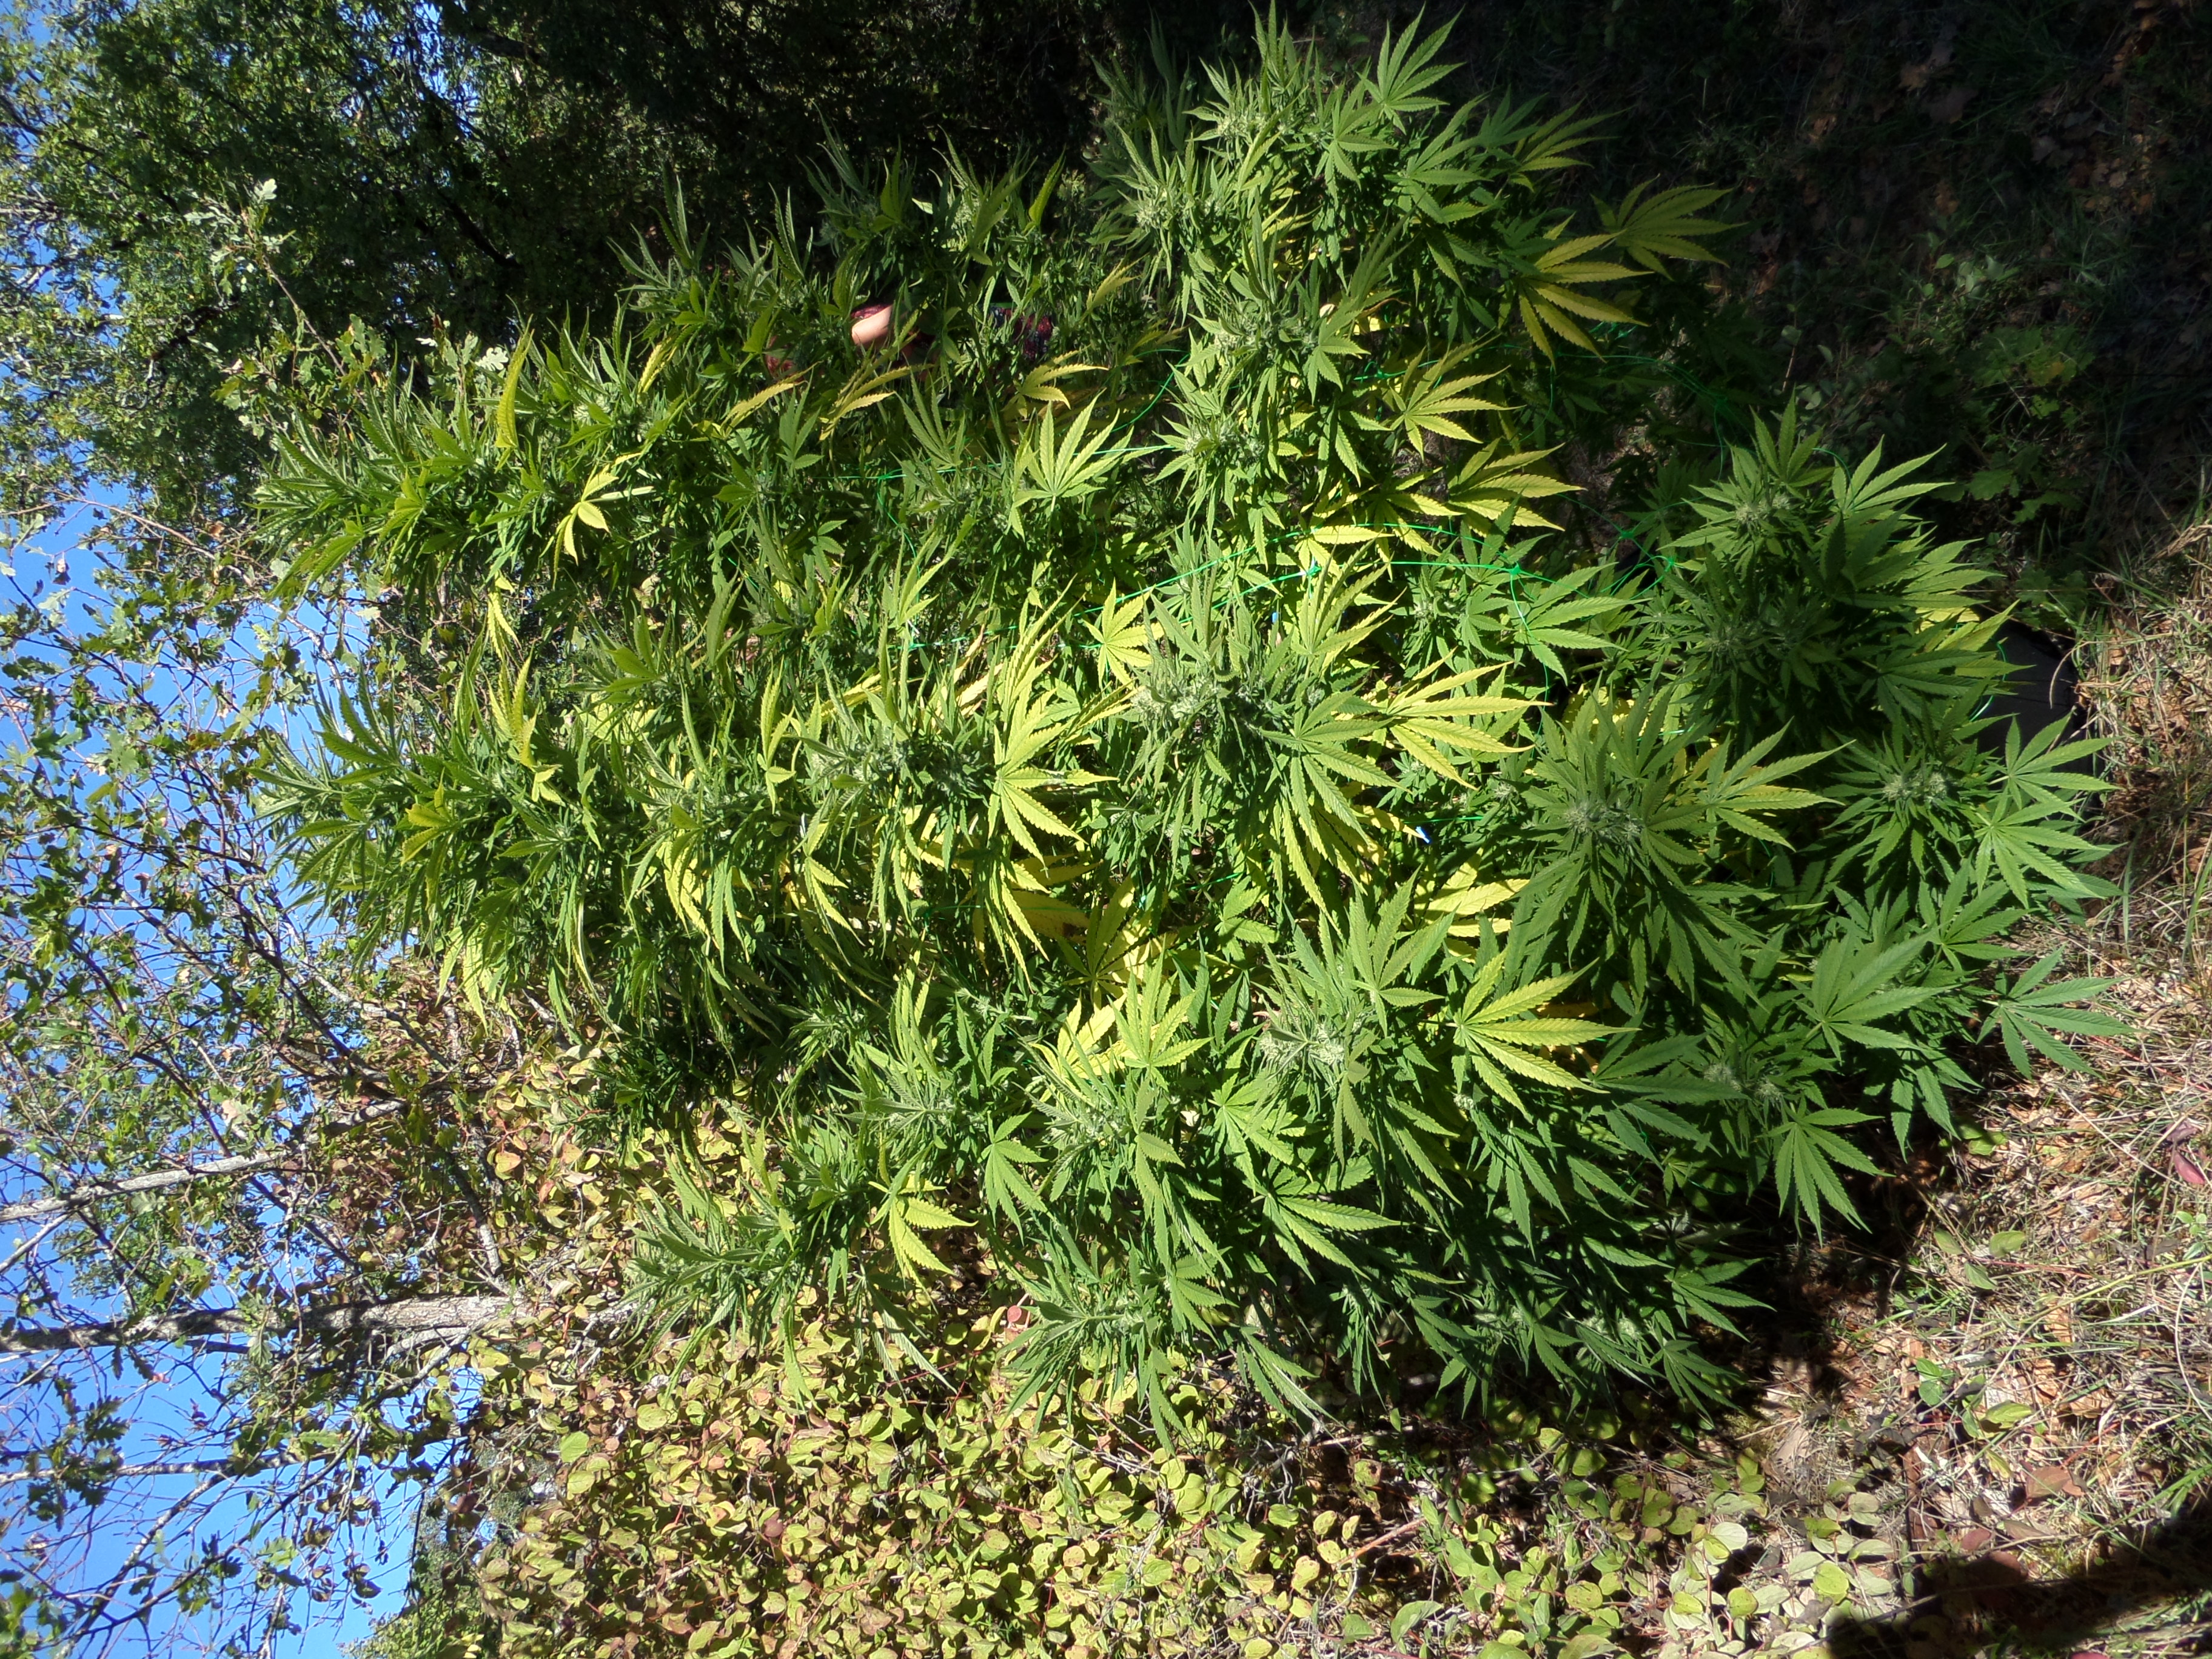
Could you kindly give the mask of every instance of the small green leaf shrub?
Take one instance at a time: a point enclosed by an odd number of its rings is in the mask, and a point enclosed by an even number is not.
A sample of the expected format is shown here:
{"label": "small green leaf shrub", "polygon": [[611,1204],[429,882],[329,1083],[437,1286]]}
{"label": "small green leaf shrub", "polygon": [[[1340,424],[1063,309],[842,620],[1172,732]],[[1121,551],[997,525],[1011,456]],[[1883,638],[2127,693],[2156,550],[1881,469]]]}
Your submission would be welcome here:
{"label": "small green leaf shrub", "polygon": [[[940,1287],[939,1316],[890,1375],[808,1295],[789,1346],[717,1334],[692,1345],[672,1334],[628,1366],[589,1364],[596,1317],[618,1298],[635,1197],[669,1148],[657,1132],[612,1161],[523,1130],[521,1159],[599,1214],[583,1249],[561,1252],[566,1304],[530,1333],[478,1342],[468,1357],[482,1383],[471,1450],[434,1487],[417,1541],[410,1610],[386,1625],[362,1659],[501,1653],[513,1659],[788,1653],[1284,1655],[1391,1631],[1435,1654],[1473,1654],[1501,1638],[1534,1652],[1588,1656],[1650,1624],[1670,1571],[1687,1552],[1711,1571],[1725,1555],[1705,1541],[1723,1515],[1753,1518],[1758,1480],[1747,1459],[1709,1504],[1707,1472],[1678,1452],[1653,1462],[1649,1408],[1638,1422],[1586,1419],[1571,1434],[1511,1409],[1492,1428],[1411,1423],[1402,1431],[1261,1437],[1230,1366],[1187,1364],[1167,1384],[1186,1431],[1169,1445],[1152,1437],[1132,1390],[1085,1380],[1061,1409],[1021,1403],[1001,1355],[1031,1316],[1015,1283],[977,1263]],[[744,1155],[708,1125],[696,1152],[709,1173]]]}
{"label": "small green leaf shrub", "polygon": [[[995,1354],[1006,1338],[1002,1304],[929,1340],[900,1377],[857,1364],[850,1336],[806,1317],[786,1364],[733,1341],[703,1344],[682,1371],[637,1380],[613,1373],[564,1387],[526,1363],[492,1372],[486,1398],[501,1415],[575,1431],[537,1483],[541,1493],[472,1568],[473,1583],[509,1656],[684,1652],[725,1656],[804,1651],[992,1654],[1039,1651],[1045,1642],[1071,1653],[1271,1651],[1358,1604],[1387,1622],[1407,1598],[1368,1583],[1358,1537],[1367,1517],[1322,1508],[1286,1464],[1278,1484],[1291,1504],[1249,1489],[1245,1464],[1214,1420],[1229,1415],[1226,1390],[1200,1377],[1172,1389],[1194,1431],[1173,1451],[1129,1432],[1141,1425],[1086,1383],[1066,1419],[1036,1403],[1015,1409]],[[674,1342],[652,1363],[672,1364]]]}
{"label": "small green leaf shrub", "polygon": [[[1608,374],[1587,325],[1627,326],[1630,284],[1707,255],[1709,191],[1635,194],[1579,234],[1558,185],[1580,130],[1519,110],[1441,107],[1439,38],[1401,40],[1346,78],[1268,32],[1255,74],[1115,90],[1104,148],[1084,179],[828,173],[825,246],[778,227],[728,259],[641,266],[634,313],[607,337],[458,357],[441,392],[400,391],[342,431],[297,436],[263,498],[301,593],[373,599],[372,647],[321,740],[267,773],[303,881],[342,912],[365,950],[418,945],[481,999],[531,999],[600,1047],[599,1107],[617,1128],[682,1125],[712,1103],[751,1126],[740,1180],[676,1179],[639,1249],[637,1289],[670,1325],[796,1344],[810,1296],[853,1316],[894,1364],[913,1352],[928,1282],[976,1256],[1018,1278],[1036,1315],[1011,1359],[1025,1400],[1122,1377],[1171,1425],[1176,1355],[1224,1353],[1269,1401],[1308,1408],[1316,1360],[1364,1389],[1410,1366],[1472,1396],[1514,1368],[1711,1389],[1699,1328],[1728,1328],[1766,1217],[1848,1218],[1868,1121],[1950,1122],[1962,1044],[2001,1033],[2014,1053],[2094,1025],[2090,982],[1988,977],[2021,915],[2097,893],[2075,827],[2087,746],[2053,729],[1984,746],[1976,711],[2002,671],[1969,562],[1916,519],[1917,468],[1835,460],[1785,414],[1706,484],[1653,504],[1640,541],[1586,545],[1544,518],[1553,414]],[[882,343],[854,343],[854,314],[893,307]]]}
{"label": "small green leaf shrub", "polygon": [[[907,1656],[1051,1651],[1284,1655],[1407,1626],[1430,1654],[1475,1654],[1494,1639],[1586,1659],[1613,1639],[1651,1629],[1668,1575],[1757,1476],[1731,1465],[1708,1506],[1711,1474],[1668,1443],[1659,1401],[1547,1425],[1517,1406],[1481,1425],[1409,1418],[1401,1428],[1270,1433],[1226,1363],[1187,1363],[1167,1384],[1185,1431],[1163,1445],[1131,1389],[1086,1380],[1061,1409],[1014,1402],[1020,1382],[1000,1361],[1031,1316],[1018,1281],[973,1261],[939,1282],[933,1317],[889,1375],[839,1315],[807,1302],[789,1347],[723,1334],[617,1347],[629,1364],[610,1364],[604,1338],[623,1327],[625,1265],[672,1147],[663,1131],[642,1132],[619,1154],[586,1150],[566,1129],[587,1058],[538,1054],[489,1101],[500,1229],[511,1271],[556,1292],[526,1323],[482,1334],[463,1357],[476,1382],[461,1454],[425,1479],[404,1611],[383,1623],[356,1659],[783,1655],[802,1650]],[[746,1151],[711,1119],[691,1127],[700,1182],[738,1187]]]}

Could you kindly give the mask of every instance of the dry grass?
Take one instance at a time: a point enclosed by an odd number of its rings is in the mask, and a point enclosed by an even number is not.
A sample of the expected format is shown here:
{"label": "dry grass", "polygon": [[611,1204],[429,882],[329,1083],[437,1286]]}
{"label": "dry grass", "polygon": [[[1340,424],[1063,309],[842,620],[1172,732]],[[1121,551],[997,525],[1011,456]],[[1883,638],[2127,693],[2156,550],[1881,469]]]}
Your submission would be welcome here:
{"label": "dry grass", "polygon": [[1890,1540],[1907,1565],[1894,1595],[1847,1608],[1825,1632],[1833,1654],[1893,1653],[1916,1659],[2001,1652],[2202,1653],[2212,1631],[2212,1008],[2186,984],[2170,946],[2139,939],[2115,962],[2110,914],[2075,939],[2091,965],[2119,975],[2111,999],[2136,1025],[2130,1040],[2094,1042],[2087,1072],[2039,1073],[1991,1097],[1975,1149],[1915,1173],[1922,1221],[1903,1261],[1841,1263],[1854,1285],[1831,1304],[1826,1351],[1779,1372],[1763,1420],[1747,1433],[1779,1492],[1795,1492],[1808,1509],[1840,1486],[1873,1496],[1866,1533]]}
{"label": "dry grass", "polygon": [[2112,602],[2096,638],[2083,651],[2083,690],[2096,731],[2112,742],[2109,757],[2120,787],[2107,803],[2107,829],[2121,847],[2109,872],[2122,885],[2117,949],[2123,960],[2140,946],[2155,954],[2160,942],[2179,942],[2181,970],[2194,982],[2203,976],[2211,941],[2203,926],[2209,849],[2212,849],[2212,518],[2201,510],[2190,524],[2154,543],[2133,566],[2106,581]]}
{"label": "dry grass", "polygon": [[2212,1498],[2212,1193],[2202,1183],[2212,1058],[2212,1008],[2140,951],[2095,965],[2123,970],[2112,997],[2137,1027],[2130,1041],[2095,1040],[2087,1073],[2049,1073],[2008,1088],[1990,1103],[1984,1152],[1961,1152],[1937,1191],[1887,1316],[1846,1323],[1839,1364],[1857,1410],[1910,1437],[1893,1478],[1922,1597],[1901,1627],[1929,1655],[1995,1649],[2008,1627],[2029,1647],[2102,1628],[2111,1651],[2199,1652],[2212,1583],[2201,1540],[2172,1522]]}

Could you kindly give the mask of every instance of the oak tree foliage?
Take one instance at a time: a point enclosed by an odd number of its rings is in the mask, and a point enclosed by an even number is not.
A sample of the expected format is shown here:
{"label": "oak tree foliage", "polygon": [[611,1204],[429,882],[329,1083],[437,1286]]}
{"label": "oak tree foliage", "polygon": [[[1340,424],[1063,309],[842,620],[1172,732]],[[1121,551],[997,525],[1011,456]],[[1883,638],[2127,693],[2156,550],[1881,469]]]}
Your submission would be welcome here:
{"label": "oak tree foliage", "polygon": [[[11,211],[0,234],[10,283],[0,318],[0,441],[10,465],[6,513],[33,514],[86,477],[146,495],[175,523],[235,507],[265,460],[270,425],[288,408],[322,406],[362,378],[411,371],[447,336],[504,337],[518,314],[605,321],[623,282],[622,252],[653,237],[672,193],[725,230],[805,185],[826,130],[870,149],[949,144],[994,167],[1019,152],[1079,149],[1088,128],[1091,64],[1146,37],[1142,9],[1085,0],[1024,3],[664,0],[649,7],[591,0],[441,0],[431,4],[323,0],[15,0],[0,11],[0,121]],[[1228,8],[1177,8],[1167,21],[1201,46]]]}
{"label": "oak tree foliage", "polygon": [[536,1297],[526,1195],[503,1193],[484,1161],[489,1119],[512,1098],[528,1041],[508,1020],[470,1020],[419,963],[357,962],[300,911],[251,799],[264,714],[297,697],[300,629],[278,630],[258,662],[210,570],[228,563],[223,546],[179,546],[170,583],[37,595],[22,574],[0,622],[6,764],[0,775],[0,1652],[95,1656],[135,1646],[257,1651],[321,1605],[365,1595],[395,1501],[440,1474],[459,1427],[453,1364],[470,1338],[524,1311]]}

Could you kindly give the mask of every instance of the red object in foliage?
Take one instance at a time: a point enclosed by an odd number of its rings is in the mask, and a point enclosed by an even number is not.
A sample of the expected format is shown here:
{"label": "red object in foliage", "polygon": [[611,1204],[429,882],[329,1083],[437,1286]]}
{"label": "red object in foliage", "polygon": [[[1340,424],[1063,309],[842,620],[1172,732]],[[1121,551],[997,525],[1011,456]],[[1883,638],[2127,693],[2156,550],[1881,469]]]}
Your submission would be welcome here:
{"label": "red object in foliage", "polygon": [[855,345],[865,349],[881,344],[890,336],[893,322],[893,308],[888,302],[860,307],[852,313],[851,338]]}
{"label": "red object in foliage", "polygon": [[2172,1167],[2177,1176],[2187,1184],[2200,1188],[2208,1186],[2208,1177],[2202,1169],[2185,1152],[2176,1150],[2172,1155]]}

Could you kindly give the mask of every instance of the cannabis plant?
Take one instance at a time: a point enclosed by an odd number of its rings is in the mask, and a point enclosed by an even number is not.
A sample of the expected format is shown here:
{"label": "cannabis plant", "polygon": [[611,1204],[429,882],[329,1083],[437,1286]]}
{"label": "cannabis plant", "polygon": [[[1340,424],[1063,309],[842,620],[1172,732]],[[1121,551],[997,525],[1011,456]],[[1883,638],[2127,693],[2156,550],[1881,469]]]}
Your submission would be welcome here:
{"label": "cannabis plant", "polygon": [[2064,1057],[2093,985],[2013,970],[2004,933],[2026,912],[2096,893],[2075,827],[2085,749],[2057,730],[1991,738],[1976,714],[2002,671],[1977,568],[1914,515],[1917,468],[1832,460],[1786,414],[1705,486],[1656,505],[1644,543],[1587,546],[1544,514],[1562,493],[1526,389],[1607,374],[1602,331],[1632,331],[1633,292],[1711,255],[1712,191],[1674,189],[1578,210],[1560,190],[1583,128],[1522,108],[1443,106],[1442,35],[1391,39],[1360,73],[1339,75],[1270,28],[1253,72],[1115,85],[1103,148],[1081,179],[823,164],[825,240],[801,240],[787,216],[726,258],[640,262],[632,310],[608,336],[455,352],[442,387],[401,389],[341,431],[298,434],[263,500],[298,591],[372,604],[374,645],[313,744],[266,775],[301,878],[369,950],[430,951],[474,998],[538,1001],[589,1050],[611,1128],[734,1118],[750,1140],[740,1186],[678,1172],[638,1261],[641,1293],[671,1323],[773,1337],[825,1297],[896,1345],[936,1278],[962,1267],[1012,1275],[1034,1310],[1013,1364],[1044,1393],[1102,1370],[1137,1382],[1164,1421],[1176,1364],[1223,1354],[1269,1400],[1309,1407],[1316,1364],[1363,1389],[1418,1367],[1474,1395],[1516,1368],[1703,1389],[1768,1227],[1848,1220],[1869,1119],[1948,1125],[1976,1043]]}

